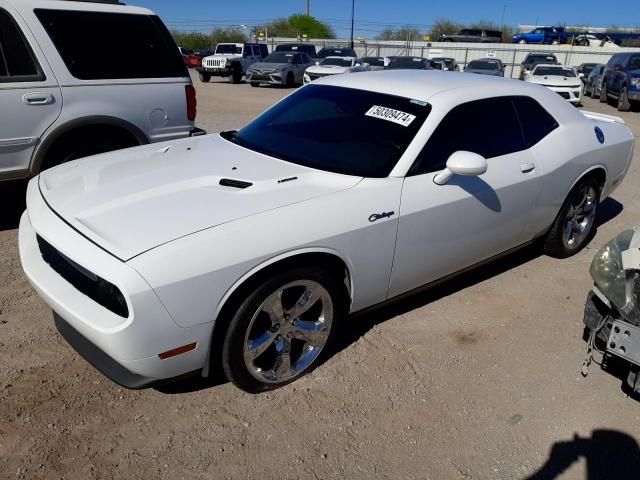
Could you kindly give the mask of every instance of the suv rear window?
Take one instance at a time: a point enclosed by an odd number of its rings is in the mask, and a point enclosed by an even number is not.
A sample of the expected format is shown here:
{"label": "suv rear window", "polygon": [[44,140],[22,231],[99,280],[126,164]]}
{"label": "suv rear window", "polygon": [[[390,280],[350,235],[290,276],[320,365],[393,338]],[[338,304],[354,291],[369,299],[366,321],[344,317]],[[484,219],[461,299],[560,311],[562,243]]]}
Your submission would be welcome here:
{"label": "suv rear window", "polygon": [[151,16],[132,14],[43,9],[36,9],[35,13],[49,35],[71,74],[76,78],[84,80],[107,79],[158,78],[188,77],[188,73],[175,42],[162,22],[157,16]]}

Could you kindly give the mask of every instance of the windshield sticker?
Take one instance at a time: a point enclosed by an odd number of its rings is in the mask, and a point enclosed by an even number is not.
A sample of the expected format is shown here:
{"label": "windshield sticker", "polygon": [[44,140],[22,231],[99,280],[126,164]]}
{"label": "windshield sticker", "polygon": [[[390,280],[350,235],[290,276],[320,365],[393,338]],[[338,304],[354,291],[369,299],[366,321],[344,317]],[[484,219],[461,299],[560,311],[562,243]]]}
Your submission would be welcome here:
{"label": "windshield sticker", "polygon": [[411,99],[410,102],[411,103],[416,104],[422,106],[426,106],[428,103],[425,101],[423,101],[415,99]]}
{"label": "windshield sticker", "polygon": [[385,120],[407,127],[412,123],[416,116],[405,112],[385,107],[374,105],[364,115]]}

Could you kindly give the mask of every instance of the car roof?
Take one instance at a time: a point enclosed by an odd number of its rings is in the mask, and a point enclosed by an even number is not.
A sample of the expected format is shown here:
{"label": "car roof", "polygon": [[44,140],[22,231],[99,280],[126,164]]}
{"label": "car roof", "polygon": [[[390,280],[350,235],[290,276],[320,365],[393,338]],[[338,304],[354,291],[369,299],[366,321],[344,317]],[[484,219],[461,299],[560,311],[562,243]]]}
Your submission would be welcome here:
{"label": "car roof", "polygon": [[443,94],[451,95],[452,101],[456,101],[453,92],[466,92],[472,94],[483,93],[477,98],[518,94],[527,95],[533,85],[520,81],[488,76],[455,75],[437,70],[383,70],[372,72],[363,72],[356,75],[337,75],[325,77],[313,82],[314,83],[366,90],[386,94],[425,101],[429,101],[433,96]]}
{"label": "car roof", "polygon": [[92,1],[52,0],[7,0],[8,3],[18,10],[31,10],[39,8],[44,9],[69,10],[81,11],[102,12],[124,13],[148,15],[154,15],[154,12],[146,8],[126,5],[123,3],[107,3]]}

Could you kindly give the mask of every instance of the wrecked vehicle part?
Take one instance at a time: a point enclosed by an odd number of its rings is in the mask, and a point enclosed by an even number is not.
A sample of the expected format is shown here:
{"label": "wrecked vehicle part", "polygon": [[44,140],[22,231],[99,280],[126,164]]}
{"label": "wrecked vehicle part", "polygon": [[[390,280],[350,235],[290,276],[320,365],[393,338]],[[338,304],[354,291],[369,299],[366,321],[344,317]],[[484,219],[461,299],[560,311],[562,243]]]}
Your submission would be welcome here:
{"label": "wrecked vehicle part", "polygon": [[630,362],[632,366],[627,381],[628,386],[636,393],[640,393],[640,307],[638,301],[640,294],[640,228],[626,230],[600,248],[593,260],[590,269],[590,273],[594,281],[594,286],[587,299],[584,315],[584,322],[588,336],[587,352],[581,373],[586,376],[595,350],[601,353],[604,359],[608,355],[614,355]]}

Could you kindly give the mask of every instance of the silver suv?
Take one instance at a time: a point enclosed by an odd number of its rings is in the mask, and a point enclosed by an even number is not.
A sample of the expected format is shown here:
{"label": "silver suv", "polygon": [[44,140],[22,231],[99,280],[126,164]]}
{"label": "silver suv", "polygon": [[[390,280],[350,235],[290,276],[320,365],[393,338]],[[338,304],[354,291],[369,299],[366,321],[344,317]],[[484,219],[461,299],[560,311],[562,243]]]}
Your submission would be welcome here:
{"label": "silver suv", "polygon": [[69,160],[108,151],[154,142],[176,139],[204,132],[194,127],[196,112],[195,90],[175,43],[161,20],[151,11],[104,0],[100,3],[75,0],[0,0],[0,180],[29,177],[44,169]]}

